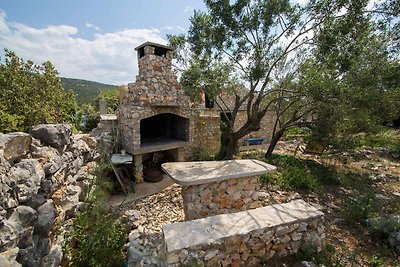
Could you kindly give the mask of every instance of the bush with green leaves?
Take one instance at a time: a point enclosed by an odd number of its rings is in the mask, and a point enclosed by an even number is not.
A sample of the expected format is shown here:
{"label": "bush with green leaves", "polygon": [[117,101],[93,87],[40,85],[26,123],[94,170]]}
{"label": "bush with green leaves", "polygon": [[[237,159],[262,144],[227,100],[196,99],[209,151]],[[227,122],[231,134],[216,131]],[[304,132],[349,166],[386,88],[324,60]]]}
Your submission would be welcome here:
{"label": "bush with green leaves", "polygon": [[317,247],[311,243],[306,242],[301,245],[296,255],[297,260],[302,261],[311,261],[322,266],[334,266],[333,263],[333,256],[336,252],[336,250],[334,246],[330,244],[324,244],[324,245],[321,251],[319,251]]}
{"label": "bush with green leaves", "polygon": [[400,231],[400,215],[393,215],[386,218],[382,217],[371,218],[367,220],[367,224],[369,229],[373,234],[380,235],[380,236],[385,238],[391,233]]}
{"label": "bush with green leaves", "polygon": [[67,253],[71,256],[71,266],[82,267],[80,266],[95,267],[113,267],[122,266],[124,259],[124,246],[126,242],[127,231],[127,227],[120,222],[117,215],[99,206],[91,206],[89,209],[79,214],[74,223],[74,229],[68,238],[66,249]]}
{"label": "bush with green leaves", "polygon": [[287,155],[273,154],[269,160],[268,161],[269,164],[275,165],[281,168],[292,167],[303,167],[304,165],[304,163],[299,159],[293,156],[289,155]]}
{"label": "bush with green leaves", "polygon": [[[105,146],[100,144],[98,150],[100,154],[100,158],[95,170],[95,177],[92,181],[87,194],[85,197],[86,207],[74,220],[73,229],[67,237],[64,249],[70,260],[70,265],[76,267],[80,266],[95,267],[122,266],[125,258],[124,247],[125,246],[128,232],[128,227],[122,223],[118,215],[107,208],[106,202],[108,199],[113,186],[111,179],[111,165],[109,161],[109,152]],[[109,141],[113,141],[114,137],[110,134]]]}
{"label": "bush with green leaves", "polygon": [[292,167],[285,169],[282,174],[283,186],[289,189],[294,189],[310,191],[315,190],[318,186],[318,182],[316,178],[308,172],[302,168]]}
{"label": "bush with green leaves", "polygon": [[321,185],[335,185],[340,184],[345,177],[343,173],[338,172],[335,168],[328,166],[309,160],[302,160],[290,155],[281,155],[273,154],[268,163],[275,165],[278,169],[276,174],[269,175],[261,177],[263,182],[275,184],[287,189],[294,189],[310,191],[316,190]]}
{"label": "bush with green leaves", "polygon": [[97,97],[94,99],[92,104],[96,111],[99,111],[99,101],[102,100],[106,102],[107,106],[107,113],[110,114],[115,114],[119,104],[119,93],[118,89],[102,89],[99,93]]}
{"label": "bush with green leaves", "polygon": [[83,104],[79,109],[79,114],[81,117],[81,125],[80,130],[84,131],[85,132],[89,132],[95,128],[97,127],[97,125],[100,121],[100,116],[99,112],[95,110],[95,109],[92,105],[88,104]]}
{"label": "bush with green leaves", "polygon": [[215,154],[200,147],[196,147],[193,149],[192,156],[192,160],[195,161],[212,161],[216,159],[216,155]]}
{"label": "bush with green leaves", "polygon": [[359,224],[357,223],[365,224],[367,219],[375,214],[377,210],[375,195],[371,192],[362,193],[362,192],[355,191],[352,196],[344,200],[341,211],[346,222],[352,225]]}

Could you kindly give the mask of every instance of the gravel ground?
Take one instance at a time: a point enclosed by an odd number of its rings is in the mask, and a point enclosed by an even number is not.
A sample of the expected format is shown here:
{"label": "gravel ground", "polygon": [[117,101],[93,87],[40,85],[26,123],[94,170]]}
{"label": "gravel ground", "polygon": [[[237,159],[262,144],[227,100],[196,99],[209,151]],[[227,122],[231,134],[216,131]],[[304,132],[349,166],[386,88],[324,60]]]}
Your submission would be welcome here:
{"label": "gravel ground", "polygon": [[132,203],[123,204],[119,208],[125,221],[132,226],[129,236],[129,241],[127,245],[127,250],[128,266],[162,266],[162,262],[160,261],[162,248],[162,225],[169,224],[184,220],[183,204],[181,194],[181,186],[174,184],[159,193],[140,199]]}

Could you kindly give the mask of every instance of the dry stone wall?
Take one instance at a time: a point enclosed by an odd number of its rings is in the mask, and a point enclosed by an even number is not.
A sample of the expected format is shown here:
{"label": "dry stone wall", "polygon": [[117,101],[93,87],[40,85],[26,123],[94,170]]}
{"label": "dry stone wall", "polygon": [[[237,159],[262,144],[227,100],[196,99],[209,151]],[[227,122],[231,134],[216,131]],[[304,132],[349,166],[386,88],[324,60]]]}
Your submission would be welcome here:
{"label": "dry stone wall", "polygon": [[221,134],[220,129],[220,120],[219,116],[211,116],[196,114],[193,118],[194,124],[192,137],[193,141],[192,145],[189,149],[187,158],[190,158],[194,153],[198,152],[217,153],[219,149],[220,145],[220,138]]}
{"label": "dry stone wall", "polygon": [[259,176],[255,176],[253,177],[244,177],[225,180],[220,182],[216,182],[197,185],[183,186],[182,189],[183,202],[184,204],[185,220],[193,220],[219,214],[229,213],[251,209],[260,207],[260,203],[258,200],[258,192],[260,188]]}
{"label": "dry stone wall", "polygon": [[64,240],[65,227],[69,224],[64,221],[75,215],[83,205],[83,201],[94,176],[92,174],[96,165],[95,160],[98,156],[95,149],[97,143],[95,139],[86,135],[72,135],[72,125],[53,124],[55,125],[39,125],[32,128],[31,134],[21,133],[0,134],[0,196],[0,258],[0,266],[59,266],[62,258],[62,247]]}
{"label": "dry stone wall", "polygon": [[284,204],[279,204],[231,214],[223,214],[197,220],[176,223],[163,226],[163,231],[165,243],[165,258],[166,266],[183,266],[187,265],[204,266],[258,266],[275,257],[282,257],[296,253],[302,244],[307,243],[315,244],[320,250],[325,236],[323,222],[323,213],[301,200],[297,200]]}
{"label": "dry stone wall", "polygon": [[[240,144],[243,145],[245,144],[244,139],[251,137],[257,138],[257,137],[261,138],[266,138],[265,142],[269,142],[271,140],[274,123],[275,116],[273,112],[267,112],[265,116],[263,117],[261,121],[260,130],[256,132],[254,132],[246,136],[241,139]],[[247,119],[247,116],[246,111],[239,111],[237,115],[235,125],[237,130],[240,126],[244,125]]]}

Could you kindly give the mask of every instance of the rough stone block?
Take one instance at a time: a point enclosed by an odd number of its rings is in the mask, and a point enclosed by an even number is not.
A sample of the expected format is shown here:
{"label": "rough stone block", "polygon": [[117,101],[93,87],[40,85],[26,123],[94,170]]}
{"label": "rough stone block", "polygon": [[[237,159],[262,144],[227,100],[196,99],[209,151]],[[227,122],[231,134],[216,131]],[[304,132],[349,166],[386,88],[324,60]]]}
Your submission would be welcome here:
{"label": "rough stone block", "polygon": [[10,162],[23,156],[29,151],[32,142],[32,138],[29,134],[21,132],[13,132],[15,133],[4,134],[0,133],[0,156],[3,156],[6,160],[10,161]]}
{"label": "rough stone block", "polygon": [[30,130],[30,134],[35,138],[40,140],[44,144],[57,148],[63,147],[70,144],[72,140],[72,126],[69,124],[41,124],[33,126]]}

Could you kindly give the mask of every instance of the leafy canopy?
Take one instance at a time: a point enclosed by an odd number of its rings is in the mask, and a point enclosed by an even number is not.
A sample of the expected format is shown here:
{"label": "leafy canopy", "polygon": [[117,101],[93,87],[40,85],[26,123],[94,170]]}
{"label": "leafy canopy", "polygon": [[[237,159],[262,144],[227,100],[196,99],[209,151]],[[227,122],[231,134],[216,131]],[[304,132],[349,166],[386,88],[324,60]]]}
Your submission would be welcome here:
{"label": "leafy canopy", "polygon": [[[169,36],[170,43],[178,49],[178,63],[183,67],[182,82],[184,90],[196,93],[202,90],[210,96],[220,98],[222,92],[228,89],[235,95],[234,107],[220,106],[224,113],[231,113],[221,125],[222,135],[227,139],[222,143],[219,158],[231,158],[237,151],[238,140],[247,134],[259,130],[262,118],[270,111],[274,113],[274,126],[271,144],[267,154],[270,156],[277,142],[286,130],[298,126],[304,126],[312,128],[316,134],[328,138],[338,132],[351,128],[361,130],[363,125],[372,125],[382,118],[384,112],[390,117],[395,109],[393,104],[399,86],[390,86],[398,68],[398,57],[394,58],[387,52],[397,46],[392,44],[397,32],[393,30],[393,20],[389,26],[382,27],[382,21],[397,14],[390,1],[370,9],[366,0],[312,0],[304,7],[287,0],[262,0],[258,1],[244,0],[231,1],[223,0],[206,0],[207,12],[196,11],[191,19],[191,25],[187,36]],[[235,125],[236,116],[243,108],[246,112],[247,120],[241,125]],[[377,108],[389,100],[389,104],[381,112],[377,112]],[[232,90],[232,87],[239,87],[240,82],[247,90]],[[384,14],[381,19],[377,14]]]}
{"label": "leafy canopy", "polygon": [[27,131],[30,126],[43,123],[53,123],[74,122],[77,106],[73,92],[65,92],[63,88],[57,72],[52,64],[48,61],[39,66],[35,64],[30,60],[26,61],[18,57],[15,53],[5,49],[5,55],[4,60],[0,60],[0,132],[23,131]]}

